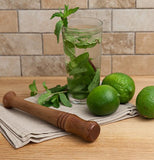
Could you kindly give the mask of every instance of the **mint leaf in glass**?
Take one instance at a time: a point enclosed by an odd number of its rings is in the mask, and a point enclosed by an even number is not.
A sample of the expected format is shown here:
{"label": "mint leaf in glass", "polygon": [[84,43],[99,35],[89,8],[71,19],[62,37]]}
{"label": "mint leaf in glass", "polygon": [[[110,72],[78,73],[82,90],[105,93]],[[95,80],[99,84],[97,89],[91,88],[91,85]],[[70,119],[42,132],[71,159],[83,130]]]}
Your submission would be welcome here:
{"label": "mint leaf in glass", "polygon": [[98,68],[97,70],[94,77],[92,81],[88,87],[88,91],[90,92],[95,88],[98,86],[99,86],[100,80],[100,71]]}
{"label": "mint leaf in glass", "polygon": [[64,14],[64,17],[67,17],[72,14],[76,12],[79,8],[80,7],[78,7],[71,9],[67,10],[66,14]]}
{"label": "mint leaf in glass", "polygon": [[74,44],[69,41],[64,41],[64,50],[65,54],[69,56],[72,61],[75,57],[75,48]]}
{"label": "mint leaf in glass", "polygon": [[59,44],[59,39],[60,33],[62,29],[63,25],[63,21],[61,20],[59,20],[56,24],[55,30],[54,33],[57,37],[57,41]]}
{"label": "mint leaf in glass", "polygon": [[63,17],[64,16],[62,12],[57,12],[53,14],[50,19],[52,20],[54,17]]}
{"label": "mint leaf in glass", "polygon": [[72,14],[76,12],[79,8],[80,7],[72,8],[74,9],[69,9],[69,6],[67,5],[65,5],[64,12],[62,13],[61,9],[60,12],[57,12],[52,15],[50,19],[52,20],[53,18],[58,17],[62,19],[60,20],[56,23],[56,24],[54,32],[57,37],[57,43],[59,43],[59,36],[63,26],[66,27],[67,27],[68,23],[67,17]]}

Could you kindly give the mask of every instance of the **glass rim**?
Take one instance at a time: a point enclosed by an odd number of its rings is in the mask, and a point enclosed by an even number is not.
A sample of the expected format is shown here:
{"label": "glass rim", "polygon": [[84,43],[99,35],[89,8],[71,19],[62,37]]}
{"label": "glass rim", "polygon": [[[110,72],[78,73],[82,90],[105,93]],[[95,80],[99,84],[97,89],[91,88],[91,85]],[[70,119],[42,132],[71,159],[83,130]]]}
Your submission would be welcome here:
{"label": "glass rim", "polygon": [[89,20],[89,24],[89,26],[91,22],[90,21],[93,20],[94,20],[98,22],[99,23],[94,26],[95,27],[87,28],[80,28],[82,29],[78,28],[80,29],[73,27],[68,27],[70,26],[66,27],[63,27],[63,28],[68,30],[69,31],[74,31],[78,30],[78,32],[92,31],[96,30],[100,28],[102,28],[103,24],[103,21],[97,18],[85,17],[72,17],[68,19],[68,24],[69,22],[69,21],[74,20],[82,20],[80,19],[85,20]]}

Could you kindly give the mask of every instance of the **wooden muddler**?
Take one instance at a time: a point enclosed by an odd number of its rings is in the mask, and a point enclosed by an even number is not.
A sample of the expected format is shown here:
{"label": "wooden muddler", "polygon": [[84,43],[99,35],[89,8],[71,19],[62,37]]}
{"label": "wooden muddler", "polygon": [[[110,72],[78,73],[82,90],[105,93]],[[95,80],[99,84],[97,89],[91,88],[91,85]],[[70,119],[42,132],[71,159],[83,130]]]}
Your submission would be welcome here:
{"label": "wooden muddler", "polygon": [[96,122],[92,121],[86,121],[73,114],[68,113],[61,111],[45,107],[38,104],[32,103],[21,98],[17,96],[16,96],[15,92],[11,91],[4,95],[3,100],[4,107],[8,108],[8,109],[13,107],[16,108],[17,108],[30,114],[48,122],[55,126],[64,130],[67,132],[72,133],[79,136],[85,140],[89,142],[92,142],[96,140],[96,139],[99,135],[100,131],[100,127]]}

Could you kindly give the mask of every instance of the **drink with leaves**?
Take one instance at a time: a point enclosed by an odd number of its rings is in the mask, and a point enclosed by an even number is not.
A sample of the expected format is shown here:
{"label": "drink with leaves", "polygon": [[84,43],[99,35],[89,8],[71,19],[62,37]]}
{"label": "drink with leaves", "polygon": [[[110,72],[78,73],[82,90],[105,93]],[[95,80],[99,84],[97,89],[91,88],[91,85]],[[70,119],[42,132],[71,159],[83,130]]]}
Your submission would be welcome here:
{"label": "drink with leaves", "polygon": [[100,76],[101,54],[101,38],[102,24],[100,20],[89,18],[73,18],[68,21],[68,27],[63,27],[63,44],[64,50],[66,57],[66,64],[67,78],[69,93],[70,91],[72,101],[76,103],[84,103],[84,100],[88,95],[91,90],[99,85],[100,80]]}
{"label": "drink with leaves", "polygon": [[52,15],[51,19],[55,17],[59,17],[62,19],[57,22],[55,29],[55,33],[57,37],[57,42],[59,42],[60,31],[62,30],[63,41],[63,45],[65,54],[65,59],[67,75],[67,88],[70,96],[70,100],[74,103],[83,103],[87,102],[85,100],[90,92],[96,87],[99,85],[100,81],[100,77],[101,55],[101,39],[102,27],[102,23],[100,20],[93,18],[75,18],[67,19],[67,18],[70,14],[75,13],[78,9],[78,7],[77,7],[73,9],[68,9],[68,6],[65,5],[65,7],[64,12],[61,11],[56,13]]}

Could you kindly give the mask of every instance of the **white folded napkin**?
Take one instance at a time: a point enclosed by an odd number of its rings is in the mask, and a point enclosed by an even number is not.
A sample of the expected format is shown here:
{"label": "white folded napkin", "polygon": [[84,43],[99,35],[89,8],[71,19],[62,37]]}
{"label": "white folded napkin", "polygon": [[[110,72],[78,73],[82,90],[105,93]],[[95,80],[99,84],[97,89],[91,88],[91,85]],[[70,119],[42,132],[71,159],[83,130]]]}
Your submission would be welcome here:
{"label": "white folded napkin", "polygon": [[[3,107],[4,106],[0,104],[0,131],[8,141],[14,148],[19,148],[29,143],[30,142],[38,143],[40,142],[69,134],[62,130],[57,128],[50,124],[26,113],[17,109],[7,109]],[[128,118],[134,117],[138,115],[137,111],[135,106],[129,103],[124,105],[120,105],[116,112],[108,116],[95,116],[90,113],[86,105],[74,105],[70,108],[62,105],[57,109],[59,110],[75,114],[82,118],[86,120],[92,120],[98,122],[98,124],[104,124],[113,122]],[[36,104],[38,96],[34,96],[36,97],[30,97],[24,100],[30,101]]]}

